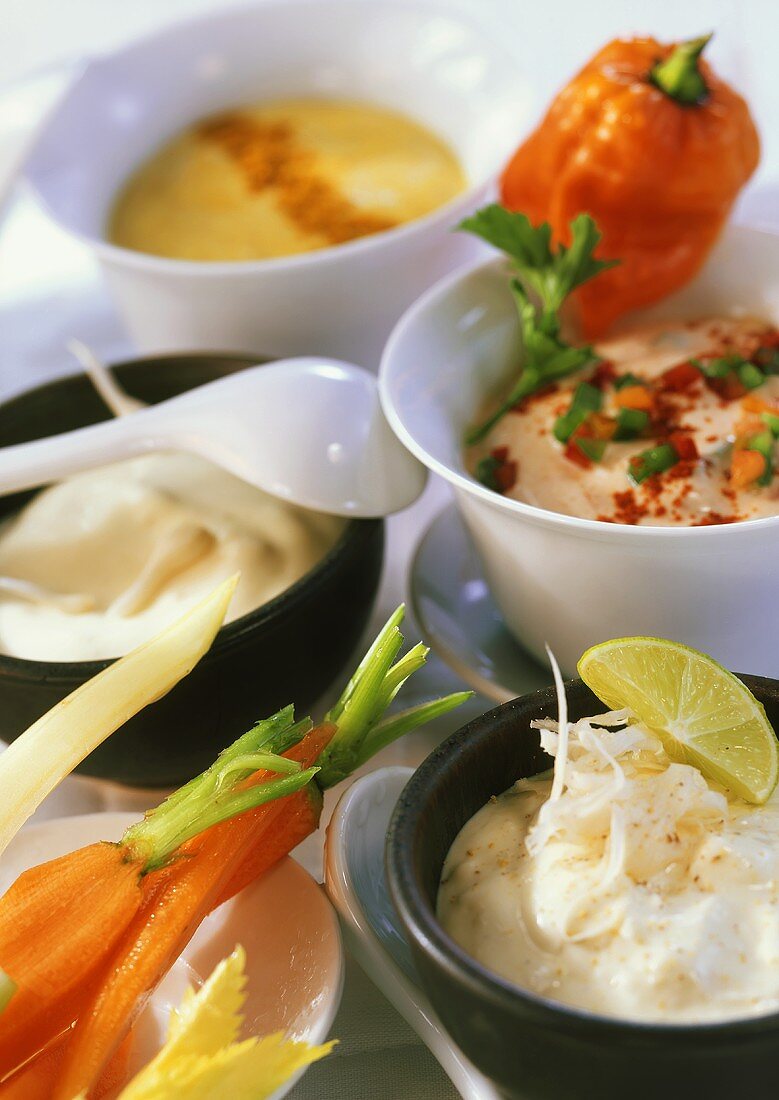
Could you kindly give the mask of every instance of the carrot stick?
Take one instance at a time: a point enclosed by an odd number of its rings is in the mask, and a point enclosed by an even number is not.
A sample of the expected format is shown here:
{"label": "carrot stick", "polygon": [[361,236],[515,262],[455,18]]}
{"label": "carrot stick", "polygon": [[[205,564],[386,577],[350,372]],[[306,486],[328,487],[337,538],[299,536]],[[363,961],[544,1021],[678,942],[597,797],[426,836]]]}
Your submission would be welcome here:
{"label": "carrot stick", "polygon": [[[191,938],[202,920],[215,906],[226,884],[233,878],[252,845],[279,816],[284,802],[273,802],[216,826],[182,848],[182,858],[148,882],[149,895],[127,930],[118,951],[111,957],[105,981],[91,1004],[80,1016],[67,1045],[66,1054],[51,1100],[68,1100],[90,1090],[160,981]],[[307,767],[316,761],[335,733],[335,727],[327,724],[310,732],[301,742],[283,754]]]}
{"label": "carrot stick", "polygon": [[261,843],[255,842],[254,847],[222,890],[216,902],[217,906],[230,899],[287,855],[318,828],[323,804],[322,792],[313,784],[303,790],[285,799],[272,828],[264,830],[271,835],[264,836]]}
{"label": "carrot stick", "polygon": [[[385,719],[385,712],[408,677],[423,666],[428,651],[421,643],[397,660],[404,638],[397,627],[404,614],[402,606],[393,614],[320,727],[311,731],[311,720],[294,724],[291,706],[242,737],[201,776],[186,785],[124,834],[123,843],[132,859],[144,859],[143,899],[112,952],[103,958],[94,979],[74,988],[68,1005],[75,1025],[66,1037],[61,1071],[51,1083],[51,1100],[67,1100],[84,1093],[94,1100],[96,1084],[150,995],[209,911],[286,853],[318,824],[322,790],[341,781],[393,740],[456,707],[468,697],[467,691],[422,704]],[[284,798],[305,790],[316,773],[317,791],[291,804]],[[293,773],[267,781],[267,773]]]}
{"label": "carrot stick", "polygon": [[[89,980],[116,945],[142,901],[138,866],[126,861],[118,844],[95,844],[23,873],[0,900],[0,957],[10,975],[18,975],[18,987],[3,1014],[0,1029],[0,1078],[39,1051],[59,1031],[73,1023],[71,1000],[74,989]],[[68,936],[62,936],[63,926],[68,928]]]}
{"label": "carrot stick", "polygon": [[[307,786],[316,770],[305,769],[295,760],[262,750],[269,740],[294,741],[310,723],[295,723],[291,706],[256,726],[226,750],[208,770],[179,790],[127,831],[119,844],[95,844],[23,873],[0,901],[0,965],[17,987],[3,1013],[0,1035],[0,1080],[50,1043],[64,1029],[70,1027],[88,999],[85,988],[116,948],[146,896],[141,879],[152,869],[165,865],[182,846],[211,824]],[[256,781],[246,790],[246,779],[253,774]]]}
{"label": "carrot stick", "polygon": [[[35,1057],[0,1085],[0,1100],[49,1100],[53,1081],[57,1077],[65,1052],[65,1036]],[[94,1094],[95,1100],[114,1093],[127,1079],[134,1035],[130,1031],[95,1087]]]}

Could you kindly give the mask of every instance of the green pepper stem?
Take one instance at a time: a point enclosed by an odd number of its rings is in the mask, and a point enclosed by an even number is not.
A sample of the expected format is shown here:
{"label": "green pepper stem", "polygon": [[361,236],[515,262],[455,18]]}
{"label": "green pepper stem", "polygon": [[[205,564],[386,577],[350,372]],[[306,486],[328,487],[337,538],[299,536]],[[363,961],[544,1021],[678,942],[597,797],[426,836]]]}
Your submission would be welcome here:
{"label": "green pepper stem", "polygon": [[678,44],[666,59],[655,64],[650,73],[651,82],[674,101],[685,106],[692,106],[703,102],[710,92],[697,63],[702,52],[712,37],[710,34]]}

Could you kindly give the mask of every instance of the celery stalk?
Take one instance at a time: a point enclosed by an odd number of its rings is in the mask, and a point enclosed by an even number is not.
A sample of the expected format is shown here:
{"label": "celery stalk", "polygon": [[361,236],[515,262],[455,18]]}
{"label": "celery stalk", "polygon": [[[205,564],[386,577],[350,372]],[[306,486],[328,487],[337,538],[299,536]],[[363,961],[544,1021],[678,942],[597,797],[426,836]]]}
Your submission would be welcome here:
{"label": "celery stalk", "polygon": [[94,749],[135,714],[164,695],[193,668],[209,648],[221,625],[238,580],[237,576],[222,583],[212,593],[160,634],[115,662],[59,703],[30,727],[0,755],[0,853],[49,793]]}

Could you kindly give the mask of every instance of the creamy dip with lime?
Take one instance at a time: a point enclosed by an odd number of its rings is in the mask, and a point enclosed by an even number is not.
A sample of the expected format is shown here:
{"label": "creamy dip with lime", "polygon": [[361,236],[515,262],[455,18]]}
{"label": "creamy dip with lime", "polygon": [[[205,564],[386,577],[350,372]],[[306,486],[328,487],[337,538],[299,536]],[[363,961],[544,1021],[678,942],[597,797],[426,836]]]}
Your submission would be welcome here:
{"label": "creamy dip with lime", "polygon": [[[779,430],[779,360],[774,327],[753,318],[716,318],[674,325],[660,324],[636,329],[596,345],[597,364],[528,397],[496,423],[484,442],[469,452],[469,466],[483,482],[513,498],[557,513],[618,523],[690,527],[751,519],[779,514],[779,480],[772,476]],[[647,454],[652,463],[641,467]]]}
{"label": "creamy dip with lime", "polygon": [[455,154],[440,137],[406,116],[373,104],[323,99],[296,99],[248,104],[203,120],[172,138],[135,171],[119,193],[108,221],[107,236],[112,242],[130,249],[176,259],[203,261],[248,261],[296,255],[384,231],[421,217],[443,205],[466,188],[465,174]]}
{"label": "creamy dip with lime", "polygon": [[551,774],[519,782],[483,807],[462,829],[446,858],[438,898],[438,917],[451,937],[479,962],[508,981],[558,1001],[606,1015],[646,1021],[695,1022],[750,1016],[779,1010],[779,799],[776,793],[761,807],[742,801],[706,779],[696,767],[670,760],[659,738],[622,711],[580,721],[569,728],[567,746],[563,748],[556,723],[540,723],[543,747],[555,758],[556,784]]}

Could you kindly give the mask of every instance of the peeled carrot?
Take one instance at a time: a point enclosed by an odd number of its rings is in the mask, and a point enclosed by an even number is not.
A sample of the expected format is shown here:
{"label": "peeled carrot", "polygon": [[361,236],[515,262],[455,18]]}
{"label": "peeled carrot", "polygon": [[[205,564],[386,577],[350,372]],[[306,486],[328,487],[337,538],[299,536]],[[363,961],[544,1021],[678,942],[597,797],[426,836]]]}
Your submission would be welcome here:
{"label": "peeled carrot", "polygon": [[[29,1062],[0,1085],[0,1100],[50,1100],[52,1081],[57,1076],[65,1051],[64,1037]],[[113,1094],[125,1081],[128,1075],[129,1062],[133,1044],[133,1035],[131,1031],[127,1036],[94,1089],[94,1100]]]}
{"label": "peeled carrot", "polygon": [[[312,730],[310,720],[294,724],[291,706],[260,725],[223,753],[207,772],[182,788],[126,833],[123,842],[129,851],[145,853],[142,899],[108,955],[96,945],[83,945],[83,956],[70,958],[71,969],[92,973],[92,978],[70,987],[67,1012],[75,1026],[62,1039],[63,1062],[48,1084],[51,1100],[69,1100],[82,1093],[95,1100],[100,1078],[149,997],[208,912],[278,860],[318,826],[322,802],[321,791],[344,778],[393,740],[462,703],[470,693],[457,693],[385,718],[383,714],[409,676],[423,665],[428,651],[420,643],[397,661],[403,638],[398,628],[404,609],[399,608],[383,629],[322,725]],[[57,921],[64,939],[72,935],[66,918]],[[295,774],[267,781],[268,768],[274,772],[291,771]],[[19,984],[25,975],[8,975]]]}
{"label": "peeled carrot", "polygon": [[[80,1016],[70,1040],[51,1100],[69,1100],[87,1091],[102,1072],[158,984],[217,901],[252,846],[279,816],[283,803],[271,803],[215,827],[182,848],[182,858],[149,884],[149,895],[131,923],[116,954],[110,960],[107,977],[90,1006]],[[316,761],[335,733],[335,726],[328,724],[311,731],[300,743],[284,754],[307,768]]]}
{"label": "peeled carrot", "polygon": [[[72,1022],[71,999],[75,988],[86,983],[113,949],[141,904],[140,866],[126,859],[119,845],[95,844],[23,873],[0,900],[0,957],[7,972],[18,977],[18,987],[4,1013],[0,1030],[0,1077],[41,1049],[52,1037]],[[62,925],[68,926],[69,934],[63,938]],[[76,959],[83,960],[83,965],[73,965]]]}
{"label": "peeled carrot", "polygon": [[303,790],[285,799],[272,828],[264,831],[271,834],[255,842],[253,847],[236,872],[222,890],[215,905],[221,904],[234,896],[291,852],[318,828],[323,804],[322,792],[313,784]]}
{"label": "peeled carrot", "polygon": [[[0,1081],[48,1044],[73,1023],[85,1002],[90,979],[110,957],[147,896],[141,882],[155,868],[166,864],[183,845],[213,823],[306,786],[315,772],[304,770],[297,762],[260,749],[270,736],[298,737],[306,725],[295,724],[289,707],[242,737],[209,768],[126,832],[119,845],[99,842],[23,873],[0,900],[0,965],[18,987],[4,1011],[0,1031]],[[262,763],[261,780],[246,791],[244,781]],[[273,772],[288,774],[272,779]]]}

